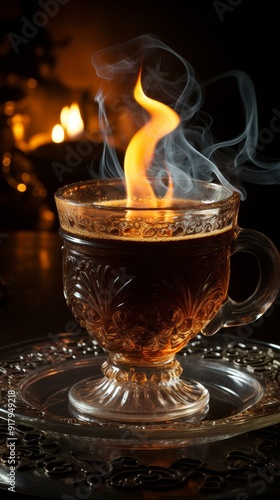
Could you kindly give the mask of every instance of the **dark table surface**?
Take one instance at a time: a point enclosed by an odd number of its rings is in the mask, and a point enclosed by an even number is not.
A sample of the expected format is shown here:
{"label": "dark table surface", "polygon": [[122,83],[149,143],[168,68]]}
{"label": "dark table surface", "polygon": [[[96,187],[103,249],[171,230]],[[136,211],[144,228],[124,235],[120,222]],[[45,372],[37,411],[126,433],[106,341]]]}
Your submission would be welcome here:
{"label": "dark table surface", "polygon": [[[60,332],[75,332],[79,328],[65,302],[62,287],[62,260],[61,249],[62,243],[57,231],[13,231],[0,234],[0,273],[2,277],[0,315],[0,343],[1,347],[28,340],[50,339]],[[262,462],[262,466],[257,465],[253,471],[250,492],[248,488],[248,479],[236,479],[237,483],[233,485],[233,479],[225,487],[225,480],[212,468],[202,472],[210,477],[203,483],[204,487],[197,492],[193,486],[200,473],[194,472],[192,478],[184,483],[166,487],[161,484],[137,489],[137,499],[166,498],[205,497],[209,499],[222,498],[234,498],[240,500],[273,496],[280,488],[280,428],[277,424],[265,430],[263,434],[247,433],[238,442],[233,442],[233,449],[239,446],[239,452],[234,459],[240,463],[246,461],[247,473],[252,465],[256,443],[264,443],[269,449]],[[262,318],[238,332],[238,338],[241,343],[249,339],[277,345],[280,344],[279,326],[280,312],[280,301],[278,296],[275,302]],[[234,271],[239,284],[232,285],[235,290],[239,287],[244,292],[254,270],[245,262],[241,264],[234,264],[238,269]],[[103,487],[82,498],[125,498],[135,490],[128,491]],[[216,451],[206,446],[203,452],[207,463],[207,453],[218,453],[229,446],[230,439],[218,443]],[[21,472],[17,494],[24,494],[24,472]],[[58,490],[58,498],[63,498],[63,490]],[[20,430],[30,437],[28,429]],[[29,495],[36,495],[36,491],[29,491]],[[236,334],[235,329],[231,329],[232,334]],[[220,462],[217,454],[216,461]],[[61,489],[61,475],[59,484]]]}
{"label": "dark table surface", "polygon": [[51,332],[65,331],[68,322],[73,322],[73,317],[67,307],[64,298],[62,288],[61,241],[57,232],[39,231],[16,231],[2,234],[0,249],[0,273],[6,281],[8,288],[7,300],[2,305],[0,309],[1,333],[1,345],[47,336]]}

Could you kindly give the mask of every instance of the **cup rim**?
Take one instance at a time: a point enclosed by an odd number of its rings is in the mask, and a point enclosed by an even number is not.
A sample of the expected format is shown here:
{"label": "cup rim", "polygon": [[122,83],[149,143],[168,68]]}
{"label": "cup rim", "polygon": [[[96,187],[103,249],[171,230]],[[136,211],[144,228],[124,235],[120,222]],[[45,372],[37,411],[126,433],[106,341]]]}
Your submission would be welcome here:
{"label": "cup rim", "polygon": [[94,209],[111,210],[118,212],[125,210],[128,211],[138,212],[175,211],[194,207],[193,201],[195,201],[195,210],[202,210],[219,207],[222,205],[230,203],[231,204],[239,203],[240,199],[240,192],[231,187],[226,186],[220,183],[212,181],[210,182],[198,179],[191,180],[194,183],[203,186],[210,190],[217,192],[224,192],[226,196],[222,196],[218,199],[208,200],[203,201],[199,198],[185,198],[183,203],[171,204],[166,206],[154,207],[140,206],[142,207],[125,206],[126,197],[123,198],[124,204],[118,205],[107,203],[106,204],[96,201],[88,201],[73,199],[65,196],[66,192],[74,192],[81,186],[87,186],[94,185],[99,186],[100,184],[109,186],[120,185],[125,189],[125,178],[115,178],[102,178],[83,180],[61,186],[54,194],[55,199],[73,206],[87,206]]}

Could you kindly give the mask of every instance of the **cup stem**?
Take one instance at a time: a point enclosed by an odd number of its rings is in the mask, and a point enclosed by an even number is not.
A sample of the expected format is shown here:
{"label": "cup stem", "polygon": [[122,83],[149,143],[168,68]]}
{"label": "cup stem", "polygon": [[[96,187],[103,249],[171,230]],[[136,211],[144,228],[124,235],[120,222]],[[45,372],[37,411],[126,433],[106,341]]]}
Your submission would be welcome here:
{"label": "cup stem", "polygon": [[80,419],[90,421],[107,419],[124,422],[143,422],[156,423],[173,419],[183,418],[187,421],[193,422],[198,421],[205,417],[209,408],[209,394],[207,388],[196,381],[181,377],[183,371],[180,363],[175,357],[162,363],[147,365],[136,365],[120,362],[117,355],[109,355],[107,359],[102,366],[103,377],[93,377],[79,382],[72,387],[69,392],[69,403],[72,414]]}

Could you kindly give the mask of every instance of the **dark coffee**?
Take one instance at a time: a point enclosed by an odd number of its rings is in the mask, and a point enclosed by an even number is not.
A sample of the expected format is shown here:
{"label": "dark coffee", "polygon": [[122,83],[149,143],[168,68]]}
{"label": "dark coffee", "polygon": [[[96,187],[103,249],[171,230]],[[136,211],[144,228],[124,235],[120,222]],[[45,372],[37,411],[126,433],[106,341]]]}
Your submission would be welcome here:
{"label": "dark coffee", "polygon": [[123,358],[151,361],[167,359],[187,344],[191,338],[195,337],[214,316],[227,296],[230,273],[230,258],[233,240],[233,228],[206,234],[165,241],[155,241],[107,239],[86,239],[74,236],[61,230],[61,235],[64,241],[64,289],[67,302],[78,322],[92,334],[103,348],[112,353],[121,353]]}

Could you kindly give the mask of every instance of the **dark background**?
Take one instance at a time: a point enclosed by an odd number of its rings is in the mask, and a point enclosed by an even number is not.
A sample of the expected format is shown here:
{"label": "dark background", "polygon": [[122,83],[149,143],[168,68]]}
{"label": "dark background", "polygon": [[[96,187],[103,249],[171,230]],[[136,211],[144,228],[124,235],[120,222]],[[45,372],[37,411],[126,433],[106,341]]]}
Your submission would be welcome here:
{"label": "dark background", "polygon": [[[279,37],[278,1],[257,2],[253,0],[192,0],[164,2],[71,0],[53,0],[59,11],[25,44],[20,44],[18,53],[14,52],[8,37],[11,32],[22,35],[23,16],[30,21],[47,1],[9,0],[1,3],[0,16],[0,308],[0,347],[24,340],[44,338],[52,341],[57,332],[79,332],[80,328],[75,322],[65,303],[62,287],[61,258],[61,244],[53,199],[54,192],[62,182],[54,175],[51,164],[54,159],[64,160],[65,154],[61,148],[45,148],[36,154],[28,155],[15,151],[5,104],[12,101],[15,113],[26,114],[30,119],[28,126],[33,132],[44,131],[64,103],[69,103],[78,96],[88,117],[87,127],[95,130],[96,124],[92,100],[99,86],[90,58],[97,50],[126,41],[138,35],[153,34],[191,63],[201,80],[205,81],[230,70],[243,70],[250,76],[255,86],[259,117],[260,140],[263,157],[280,162],[280,118],[274,123],[279,129],[272,130],[271,123],[280,108]],[[256,229],[266,234],[280,250],[279,217],[280,186],[274,180],[268,185],[245,185],[247,196],[240,206],[240,226]],[[239,133],[243,123],[240,106],[230,92],[221,86],[209,95],[207,103],[218,137]],[[252,339],[279,344],[279,297],[268,311],[254,324],[230,331],[241,340]],[[244,261],[236,272],[242,294],[250,286],[255,275],[254,265]],[[18,193],[12,181],[18,180],[23,172],[29,172],[32,180],[24,193]],[[89,175],[84,164],[80,164],[69,176],[65,175],[63,183],[73,182]],[[2,166],[3,154],[11,152],[11,178],[6,176]],[[34,196],[34,188],[42,185],[46,192],[45,196]],[[27,84],[30,78],[36,80],[37,86],[34,91]],[[97,148],[92,157],[97,158],[101,151]],[[270,444],[276,450],[277,439]],[[267,489],[263,496],[269,497]]]}

